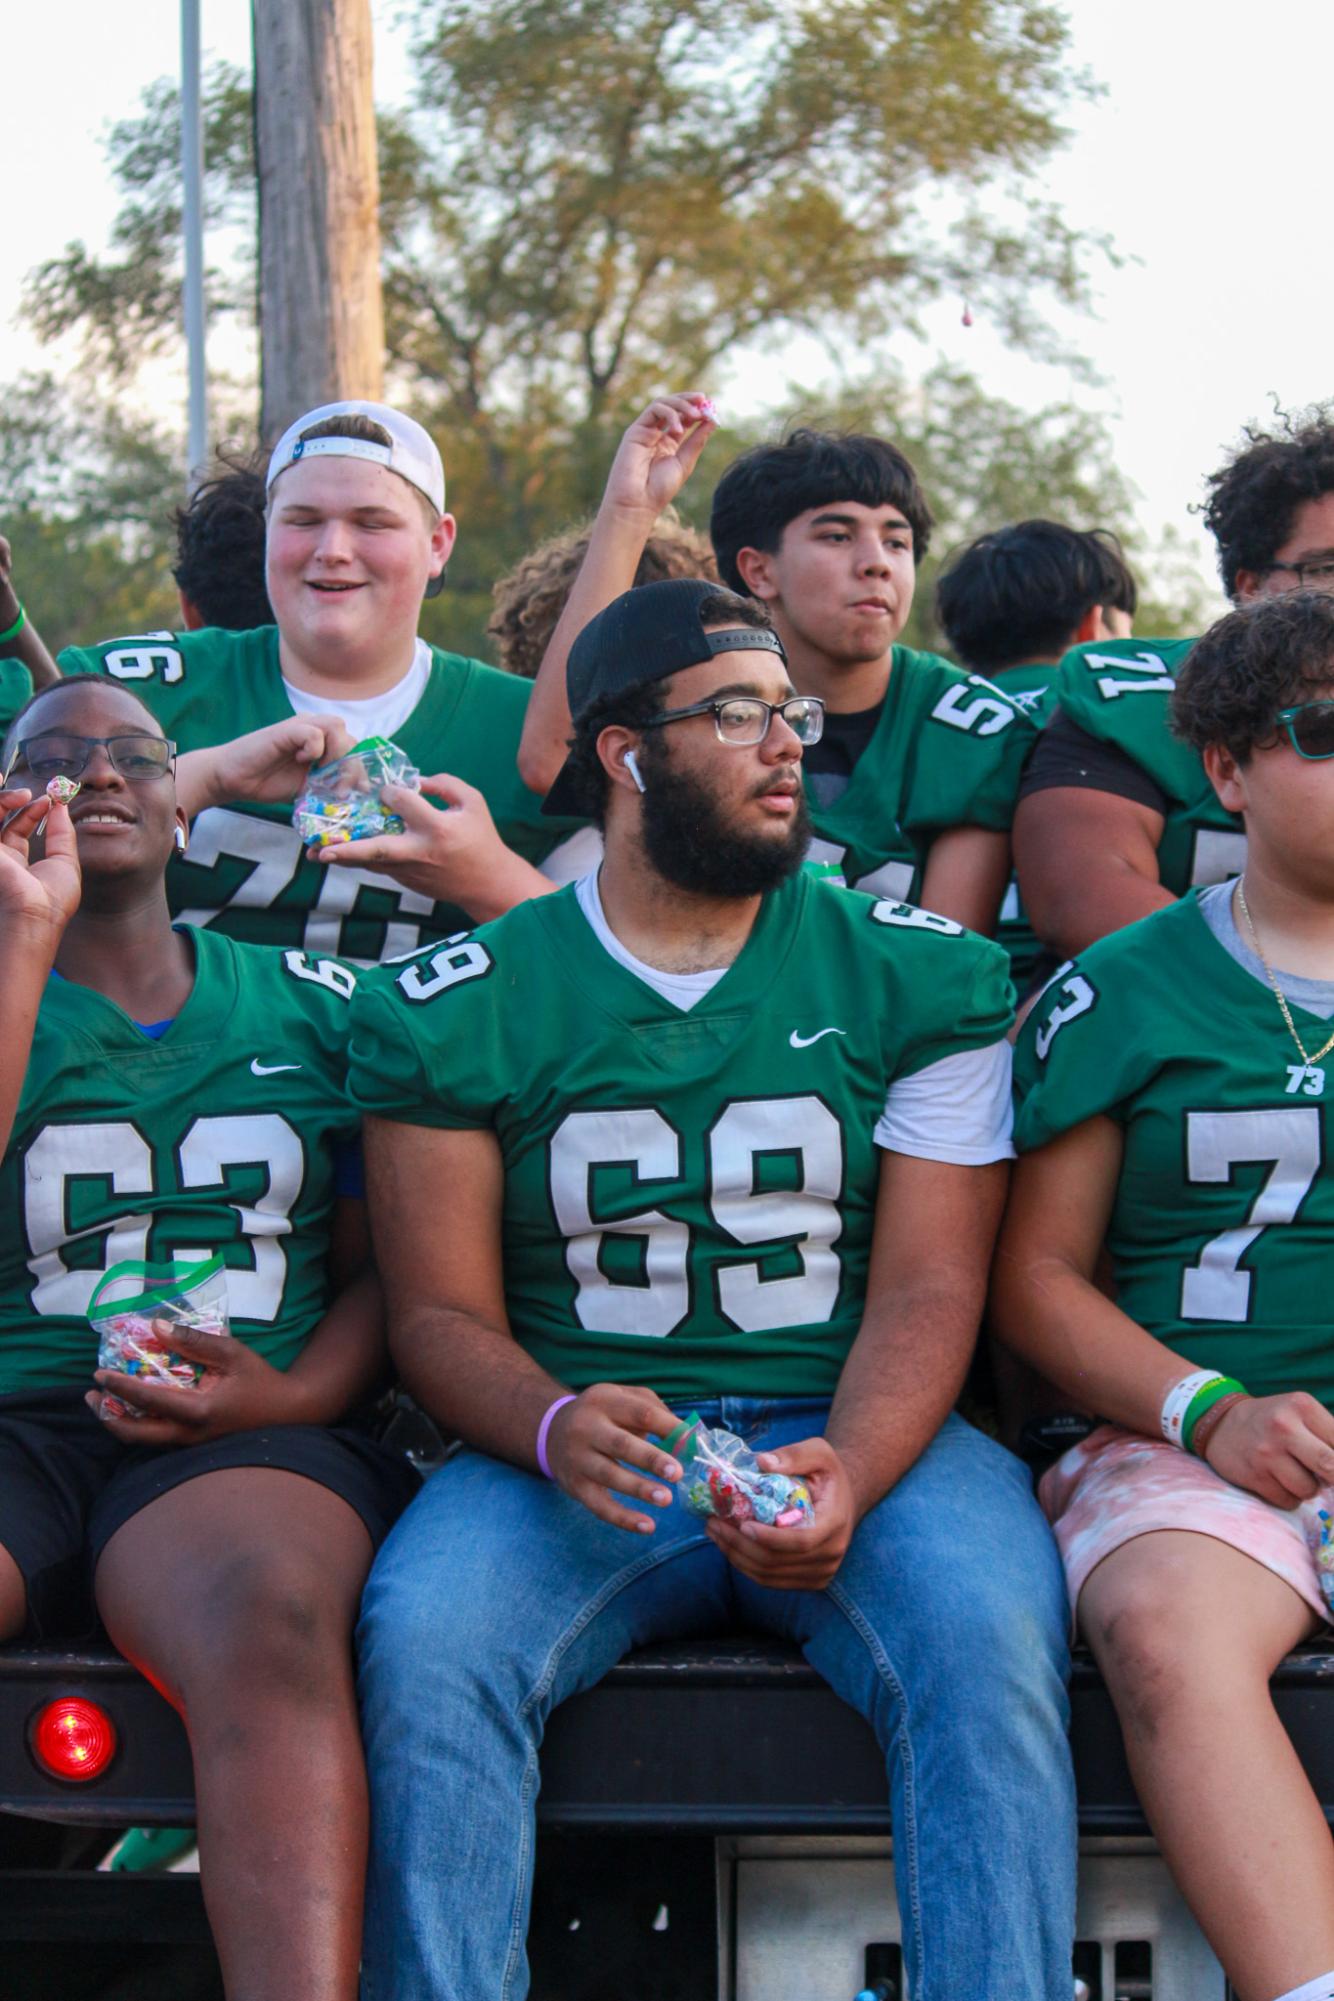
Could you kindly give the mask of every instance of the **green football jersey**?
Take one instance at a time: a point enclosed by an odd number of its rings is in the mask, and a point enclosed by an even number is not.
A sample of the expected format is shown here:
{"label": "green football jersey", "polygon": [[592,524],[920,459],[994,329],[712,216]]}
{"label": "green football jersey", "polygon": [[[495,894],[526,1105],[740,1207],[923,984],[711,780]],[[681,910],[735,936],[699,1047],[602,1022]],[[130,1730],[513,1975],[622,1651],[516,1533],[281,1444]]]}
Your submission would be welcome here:
{"label": "green football jersey", "polygon": [[650,1384],[665,1398],[686,1400],[720,1394],[830,1394],[862,1317],[879,1168],[874,1132],[891,1083],[952,1053],[1001,1040],[1013,1015],[1005,956],[998,947],[933,914],[868,897],[802,872],[765,898],[746,948],[710,992],[684,1013],[607,953],[580,908],[574,887],[529,903],[425,956],[363,976],[354,1006],[350,1093],[363,1108],[408,1124],[494,1130],[504,1159],[504,1280],[513,1334],[541,1365],[576,1388],[604,1379]]}
{"label": "green football jersey", "polygon": [[29,670],[23,662],[12,657],[0,658],[0,730],[5,729],[14,716],[34,692]]}
{"label": "green football jersey", "polygon": [[85,1314],[102,1272],[120,1260],[154,1261],[224,1256],[232,1332],[281,1369],[295,1361],[323,1311],[335,1186],[334,1147],[354,1137],[360,1120],[345,1094],[347,1042],[354,971],[334,961],[237,943],[208,931],[195,931],[196,983],[181,1013],[160,1039],[149,1039],[112,1001],[86,987],[52,976],[42,1001],[18,1115],[0,1170],[0,1211],[12,1219],[0,1242],[0,1393],[90,1381],[98,1345]]}
{"label": "green football jersey", "polygon": [[1004,830],[1011,824],[1022,769],[1037,735],[1020,706],[983,677],[965,672],[939,657],[895,645],[886,696],[873,737],[857,761],[847,787],[827,806],[810,799],[814,837],[809,851],[812,859],[837,863],[847,884],[882,897],[910,901],[920,896],[922,875],[933,838],[941,831],[964,824]]}
{"label": "green football jersey", "polygon": [[[172,910],[185,921],[253,942],[297,947],[365,962],[399,956],[471,922],[467,914],[363,869],[327,868],[307,860],[288,804],[238,804],[202,812],[193,825],[189,853],[171,862],[167,877]],[[291,717],[293,710],[283,686],[276,626],[241,632],[216,630],[148,634],[61,653],[64,673],[102,672],[130,687],[145,700],[181,751],[205,748]],[[393,738],[423,772],[449,772],[482,790],[504,843],[536,865],[580,823],[542,817],[539,800],[519,778],[516,759],[531,684],[477,661],[434,650],[426,692]]]}
{"label": "green football jersey", "polygon": [[[1020,996],[1025,992],[1034,976],[1043,949],[1033,930],[1022,903],[1017,876],[1012,876],[1002,902],[996,936],[1010,956],[1012,978]],[[1057,671],[1056,662],[1035,662],[1005,670],[996,683],[1040,729],[1055,703],[1052,691]]]}
{"label": "green football jersey", "polygon": [[[1301,1063],[1272,991],[1240,966],[1215,939],[1192,894],[1105,939],[1057,973],[1023,1027],[1016,1052],[1016,1146],[1027,1152],[1097,1114],[1113,1117],[1124,1131],[1124,1160],[1108,1234],[1119,1303],[1130,1317],[1191,1363],[1236,1376],[1258,1395],[1304,1388],[1334,1407],[1334,1338],[1327,1309],[1334,1240],[1334,1087]],[[1332,1026],[1293,1005],[1292,1012],[1307,1048],[1323,1047]]]}
{"label": "green football jersey", "polygon": [[1054,703],[1052,691],[1058,669],[1058,662],[1031,662],[1003,670],[993,683],[1030,717],[1039,728],[1044,723]]}
{"label": "green football jersey", "polygon": [[1158,850],[1159,878],[1177,896],[1193,886],[1206,886],[1240,873],[1245,864],[1245,837],[1240,818],[1222,807],[1206,774],[1199,753],[1170,733],[1168,705],[1176,674],[1194,642],[1131,639],[1090,644],[1073,649],[1061,662],[1052,695],[1064,714],[1091,735],[1123,752],[1147,773],[1168,801]]}

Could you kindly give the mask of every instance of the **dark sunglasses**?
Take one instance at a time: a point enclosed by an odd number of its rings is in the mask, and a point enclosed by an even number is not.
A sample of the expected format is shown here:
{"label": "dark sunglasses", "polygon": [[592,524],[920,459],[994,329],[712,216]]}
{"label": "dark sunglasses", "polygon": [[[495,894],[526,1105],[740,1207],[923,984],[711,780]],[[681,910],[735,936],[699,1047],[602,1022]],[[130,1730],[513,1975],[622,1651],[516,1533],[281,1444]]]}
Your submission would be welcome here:
{"label": "dark sunglasses", "polygon": [[1334,756],[1334,701],[1317,701],[1285,708],[1277,712],[1275,722],[1283,728],[1292,746],[1301,757],[1310,760],[1322,760]]}

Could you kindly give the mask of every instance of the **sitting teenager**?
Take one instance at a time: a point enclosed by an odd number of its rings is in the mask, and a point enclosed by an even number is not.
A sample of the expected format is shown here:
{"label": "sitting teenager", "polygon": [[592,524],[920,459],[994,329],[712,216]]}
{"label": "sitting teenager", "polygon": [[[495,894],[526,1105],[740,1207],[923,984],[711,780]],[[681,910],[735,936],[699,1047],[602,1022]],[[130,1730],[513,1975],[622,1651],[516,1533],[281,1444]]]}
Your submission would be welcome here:
{"label": "sitting teenager", "polygon": [[[951,554],[936,584],[936,614],[956,659],[1000,685],[1027,713],[1042,721],[1048,712],[1058,662],[1072,647],[1130,637],[1138,590],[1115,537],[1103,530],[1079,531],[1053,521],[1031,518],[982,535]],[[1023,910],[1017,879],[1012,879],[1005,896],[996,935],[1010,954],[1012,976],[1022,997],[1057,963],[1041,946]]]}
{"label": "sitting teenager", "polygon": [[[888,1775],[909,1982],[922,2001],[1049,2001],[1070,1987],[1074,1836],[1063,1683],[1066,1604],[1055,1552],[1019,1463],[951,1412],[974,1342],[1008,1155],[1010,990],[1002,951],[939,916],[851,892],[800,867],[807,837],[799,761],[819,733],[822,705],[793,691],[781,645],[761,607],[707,583],[678,580],[627,591],[581,632],[568,662],[576,739],[551,803],[606,823],[602,870],[440,949],[370,974],[354,1013],[352,1092],[368,1111],[367,1171],[397,1361],[418,1402],[465,1442],[404,1517],[371,1576],[361,1630],[361,1676],[375,1827],[367,1941],[367,1993],[399,2001],[494,2001],[523,1994],[538,1751],[551,1706],[595,1682],[634,1644],[749,1627],[790,1639],[876,1730]],[[691,1409],[746,1435],[770,1470],[806,1478],[816,1507],[812,1526],[703,1521],[672,1501],[680,1465],[654,1441]]]}
{"label": "sitting teenager", "polygon": [[[747,452],[725,470],[713,497],[711,536],[723,582],[764,604],[784,645],[795,687],[825,704],[825,734],[802,761],[812,832],[808,853],[847,883],[876,895],[913,900],[985,934],[993,930],[1009,872],[1008,832],[1022,767],[1035,739],[1033,726],[1009,696],[943,659],[900,645],[933,522],[912,465],[887,439],[799,429],[780,443]],[[569,725],[563,674],[570,647],[582,624],[634,580],[637,562],[660,514],[687,481],[716,425],[706,398],[679,394],[655,401],[627,430],[611,468],[584,564],[541,671],[524,729],[520,764],[530,785],[545,789],[563,759]]]}
{"label": "sitting teenager", "polygon": [[[1194,888],[1238,876],[1245,864],[1245,839],[1238,816],[1226,810],[1193,748],[1173,735],[1168,722],[1174,676],[1191,649],[1192,640],[1108,639],[1078,647],[1061,663],[1048,697],[1048,721],[1024,776],[1014,823],[1015,858],[1026,909],[1036,932],[1060,960]],[[1334,591],[1334,423],[1319,415],[1270,435],[1248,432],[1245,447],[1211,476],[1204,520],[1216,540],[1222,586],[1236,605],[1301,588]]]}
{"label": "sitting teenager", "polygon": [[212,747],[300,715],[334,714],[356,741],[375,734],[394,740],[427,778],[422,792],[392,803],[419,838],[412,859],[429,861],[429,877],[397,878],[371,849],[356,842],[306,853],[287,804],[243,798],[210,805],[194,826],[190,854],[173,861],[167,881],[173,912],[231,937],[342,954],[364,962],[396,956],[541,888],[540,871],[572,829],[544,819],[514,765],[530,688],[482,663],[430,647],[416,631],[424,593],[438,589],[455,539],[439,451],[419,424],[386,406],[346,401],[306,413],[279,440],[268,465],[267,587],[276,622],[250,631],[191,630],[120,638],[60,655],[65,673],[99,672],[139,693],[183,752]]}
{"label": "sitting teenager", "polygon": [[[1265,599],[1220,621],[1193,649],[1176,685],[1172,718],[1248,837],[1244,877],[1195,892],[1093,946],[1052,982],[1022,1031],[1016,1057],[1020,1159],[997,1263],[994,1306],[1001,1333],[1025,1358],[1103,1423],[1048,1472],[1039,1491],[1061,1544],[1077,1618],[1115,1697],[1139,1794],[1162,1850],[1241,2001],[1328,2001],[1334,1994],[1334,1846],[1319,1803],[1273,1708],[1268,1677],[1293,1646],[1321,1629],[1334,1605],[1334,1344],[1327,1311],[1334,1233],[1334,651],[1334,597],[1305,592]],[[1093,1281],[1104,1236],[1114,1265],[1115,1303]]]}
{"label": "sitting teenager", "polygon": [[[360,1202],[339,1198],[335,1150],[358,1130],[344,1087],[352,970],[294,949],[281,952],[171,925],[163,873],[187,834],[174,795],[172,747],[135,693],[110,681],[80,676],[37,696],[13,722],[5,742],[7,824],[0,838],[0,1125],[3,1202],[14,1223],[0,1242],[0,1636],[51,1639],[87,1630],[95,1617],[182,1713],[193,1749],[203,1889],[229,1995],[249,2001],[352,2001],[357,1986],[366,1837],[366,1788],[352,1682],[351,1627],[373,1551],[416,1484],[407,1467],[346,1418],[384,1371],[382,1311]],[[107,1267],[207,1259],[223,1258],[231,1335],[178,1329],[173,1345],[203,1375],[192,1389],[99,1370],[88,1310]],[[44,796],[54,777],[79,780],[71,807]]]}

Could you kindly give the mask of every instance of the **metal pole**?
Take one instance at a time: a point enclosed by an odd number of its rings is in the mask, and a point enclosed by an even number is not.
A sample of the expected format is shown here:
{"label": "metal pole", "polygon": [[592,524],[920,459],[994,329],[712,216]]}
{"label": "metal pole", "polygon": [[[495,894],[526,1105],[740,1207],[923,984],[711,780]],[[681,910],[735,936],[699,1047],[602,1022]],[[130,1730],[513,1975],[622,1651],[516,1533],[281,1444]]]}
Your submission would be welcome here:
{"label": "metal pole", "polygon": [[207,378],[206,374],[203,243],[203,138],[201,108],[201,65],[200,0],[181,0],[181,65],[183,221],[184,251],[184,320],[188,359],[188,463],[191,488],[202,471],[208,456]]}

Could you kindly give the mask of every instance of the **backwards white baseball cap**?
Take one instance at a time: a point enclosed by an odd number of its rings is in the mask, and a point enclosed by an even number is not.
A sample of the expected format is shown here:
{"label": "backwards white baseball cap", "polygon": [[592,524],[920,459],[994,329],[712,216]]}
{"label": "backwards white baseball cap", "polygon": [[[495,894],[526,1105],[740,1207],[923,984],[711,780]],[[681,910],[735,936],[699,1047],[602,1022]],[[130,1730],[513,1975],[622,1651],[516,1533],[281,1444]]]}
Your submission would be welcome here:
{"label": "backwards white baseball cap", "polygon": [[[427,431],[413,419],[388,406],[369,401],[347,400],[322,405],[302,415],[285,431],[271,455],[266,478],[266,490],[288,466],[316,456],[349,456],[383,464],[415,486],[428,498],[439,515],[445,513],[445,477],[440,453]],[[387,445],[371,440],[334,436],[303,440],[301,433],[325,420],[357,414],[372,419],[388,433],[391,442]]]}

